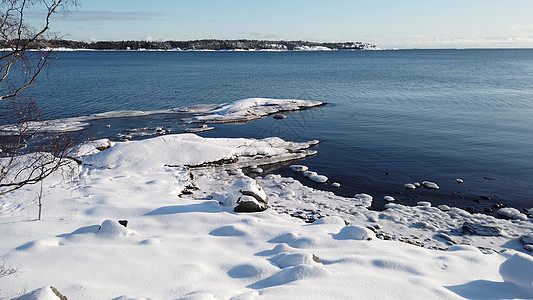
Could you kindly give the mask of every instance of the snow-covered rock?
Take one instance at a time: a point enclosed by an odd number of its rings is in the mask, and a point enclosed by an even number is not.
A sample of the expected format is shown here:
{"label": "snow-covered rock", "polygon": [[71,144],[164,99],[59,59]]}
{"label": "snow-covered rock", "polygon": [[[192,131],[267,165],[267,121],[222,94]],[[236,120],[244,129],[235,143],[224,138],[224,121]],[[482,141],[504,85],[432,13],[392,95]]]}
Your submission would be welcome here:
{"label": "snow-covered rock", "polygon": [[303,165],[290,165],[289,167],[292,171],[297,172],[305,172],[309,170],[307,166]]}
{"label": "snow-covered rock", "polygon": [[369,207],[372,205],[373,197],[367,194],[363,193],[359,194],[357,194],[354,196],[355,200],[363,206],[365,207]]}
{"label": "snow-covered rock", "polygon": [[391,196],[384,196],[384,200],[390,202],[396,201],[395,200],[395,198]]}
{"label": "snow-covered rock", "polygon": [[416,189],[416,186],[414,184],[410,183],[406,183],[405,185],[404,183],[404,187],[408,189]]}
{"label": "snow-covered rock", "polygon": [[375,235],[372,231],[367,228],[361,226],[355,225],[348,225],[341,229],[341,230],[338,234],[334,235],[334,238],[341,240],[349,240],[347,239],[356,240],[370,240],[375,237]]}
{"label": "snow-covered rock", "polygon": [[497,211],[498,214],[512,219],[521,220],[528,220],[527,215],[526,215],[522,213],[517,209],[508,207],[509,208],[502,208]]}
{"label": "snow-covered rock", "polygon": [[439,187],[436,183],[428,181],[424,181],[423,180],[422,185],[427,188],[432,189],[438,190],[439,188]]}
{"label": "snow-covered rock", "polygon": [[327,177],[323,175],[319,175],[318,173],[311,171],[305,171],[303,174],[304,176],[309,178],[309,179],[318,183],[324,183],[328,181],[328,179]]}
{"label": "snow-covered rock", "polygon": [[234,211],[239,212],[258,212],[266,210],[268,207],[268,198],[266,192],[256,180],[252,179],[244,179],[236,182],[228,189],[227,193],[228,195],[224,203],[224,205],[233,207]]}
{"label": "snow-covered rock", "polygon": [[322,105],[322,102],[317,101],[289,99],[249,98],[222,105],[208,112],[204,115],[197,116],[191,121],[196,122],[223,123],[232,122],[241,122],[250,121],[261,118],[265,116],[285,111],[293,111],[318,106]]}

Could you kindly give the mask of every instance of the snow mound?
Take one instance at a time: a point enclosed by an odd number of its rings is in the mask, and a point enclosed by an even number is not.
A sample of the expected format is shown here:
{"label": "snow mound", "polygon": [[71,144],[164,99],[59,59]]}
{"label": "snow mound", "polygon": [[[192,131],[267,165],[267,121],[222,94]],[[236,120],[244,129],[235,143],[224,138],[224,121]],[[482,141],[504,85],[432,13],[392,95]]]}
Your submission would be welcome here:
{"label": "snow mound", "polygon": [[57,294],[61,295],[54,287],[48,286],[32,291],[32,292],[17,298],[15,299],[18,300],[61,300],[61,298]]}
{"label": "snow mound", "polygon": [[323,104],[323,102],[306,100],[286,99],[251,98],[250,98],[246,99],[240,100],[231,103],[222,105],[212,110],[208,114],[194,117],[192,122],[226,123],[231,122],[246,122],[261,118],[265,116],[285,111],[294,111],[319,106]]}
{"label": "snow mound", "polygon": [[269,259],[271,261],[275,263],[282,269],[289,267],[300,265],[309,265],[316,264],[311,253],[281,253]]}
{"label": "snow mound", "polygon": [[95,233],[97,237],[108,239],[112,239],[129,236],[138,235],[135,231],[129,229],[122,225],[117,221],[108,219],[103,222],[99,230]]}
{"label": "snow mound", "polygon": [[296,265],[298,266],[289,267],[284,269],[278,273],[270,277],[249,286],[250,288],[259,289],[283,285],[285,285],[291,282],[313,279],[318,279],[326,277],[332,274],[323,267],[319,265]]}
{"label": "snow mound", "polygon": [[73,156],[77,158],[80,158],[84,156],[98,153],[115,145],[115,142],[112,142],[108,139],[97,139],[99,140],[88,141],[76,147],[72,148],[69,152]]}
{"label": "snow mound", "polygon": [[279,138],[272,137],[259,140],[236,138],[203,138],[194,134],[177,134],[156,137],[139,141],[119,142],[109,149],[95,154],[83,157],[83,163],[99,168],[127,170],[137,172],[146,172],[160,170],[166,166],[201,166],[210,164],[217,165],[232,163],[247,165],[262,163],[273,163],[287,160],[303,158],[307,156],[316,154],[316,151],[304,150],[317,141],[305,143],[294,143],[285,141]]}
{"label": "snow mound", "polygon": [[516,253],[511,257],[504,262],[500,267],[500,273],[505,282],[511,283],[528,291],[529,291],[533,297],[533,257],[520,253]]}
{"label": "snow mound", "polygon": [[342,228],[340,232],[338,234],[334,235],[334,238],[340,240],[370,240],[374,238],[375,238],[375,234],[370,230],[364,227],[356,225],[350,225],[343,228]]}

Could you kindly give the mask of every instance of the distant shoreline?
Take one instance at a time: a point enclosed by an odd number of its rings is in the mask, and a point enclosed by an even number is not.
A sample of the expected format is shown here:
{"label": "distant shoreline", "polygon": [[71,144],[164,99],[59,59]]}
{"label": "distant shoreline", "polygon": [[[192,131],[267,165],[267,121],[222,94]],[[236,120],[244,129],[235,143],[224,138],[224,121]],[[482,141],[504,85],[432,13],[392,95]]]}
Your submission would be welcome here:
{"label": "distant shoreline", "polygon": [[[71,50],[126,50],[149,51],[323,51],[346,50],[381,50],[376,45],[364,42],[330,42],[288,41],[248,40],[220,40],[213,39],[209,40],[175,41],[110,41],[84,42],[69,40],[51,40],[41,41],[32,46],[34,50],[41,49],[53,49],[66,51]],[[8,45],[0,41],[0,49],[9,49]]]}

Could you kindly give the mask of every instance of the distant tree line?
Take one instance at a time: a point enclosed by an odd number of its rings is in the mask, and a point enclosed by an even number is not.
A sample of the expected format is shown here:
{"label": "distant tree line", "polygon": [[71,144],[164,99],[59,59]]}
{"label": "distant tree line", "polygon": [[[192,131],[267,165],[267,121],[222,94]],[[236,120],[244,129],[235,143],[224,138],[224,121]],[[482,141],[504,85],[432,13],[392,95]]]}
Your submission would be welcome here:
{"label": "distant tree line", "polygon": [[[289,50],[303,50],[307,48],[325,47],[334,50],[353,50],[376,49],[376,45],[362,42],[348,42],[326,43],[303,41],[278,41],[256,40],[218,40],[214,39],[185,41],[107,41],[85,42],[69,40],[56,40],[42,40],[31,45],[36,49],[53,48],[86,49],[95,50],[140,50],[144,49],[149,50]],[[0,40],[0,48],[6,48],[6,42]]]}

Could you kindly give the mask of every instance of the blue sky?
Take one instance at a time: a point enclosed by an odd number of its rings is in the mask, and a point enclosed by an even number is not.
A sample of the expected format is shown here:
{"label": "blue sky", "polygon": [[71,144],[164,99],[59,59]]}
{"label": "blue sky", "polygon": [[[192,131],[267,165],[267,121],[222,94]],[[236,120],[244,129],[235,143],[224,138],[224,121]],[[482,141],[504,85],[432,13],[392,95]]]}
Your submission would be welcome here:
{"label": "blue sky", "polygon": [[151,1],[131,0],[81,0],[81,6],[73,9],[67,16],[56,16],[51,27],[65,38],[84,41],[97,40],[139,40],[143,39],[164,40],[185,40],[211,38],[224,39],[248,39],[334,41],[362,41],[374,43],[383,48],[419,48],[526,47],[533,48],[533,0],[492,0],[392,1],[296,0],[247,0],[155,0]]}

